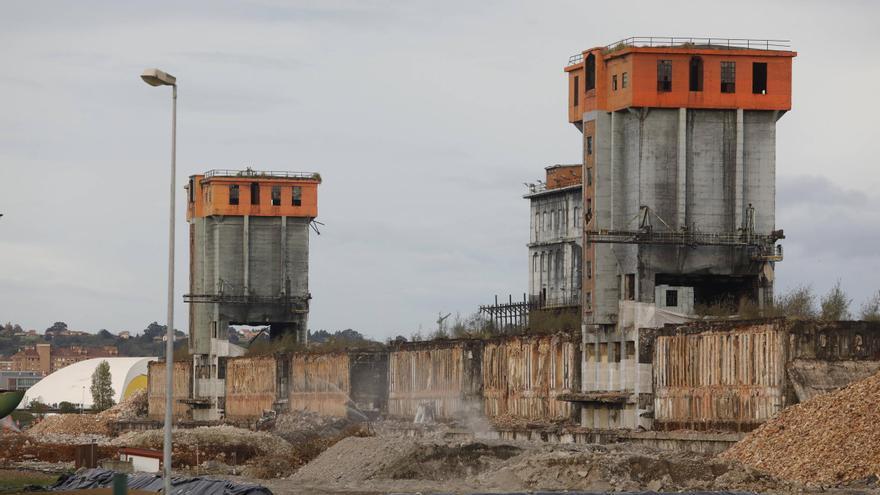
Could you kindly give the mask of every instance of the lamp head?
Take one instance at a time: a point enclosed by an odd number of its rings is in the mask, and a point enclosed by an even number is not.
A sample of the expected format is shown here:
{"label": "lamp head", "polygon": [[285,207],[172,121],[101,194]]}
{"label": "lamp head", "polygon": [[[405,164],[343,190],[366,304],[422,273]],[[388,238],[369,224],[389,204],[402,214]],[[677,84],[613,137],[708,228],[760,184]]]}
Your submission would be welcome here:
{"label": "lamp head", "polygon": [[176,78],[173,76],[153,67],[152,69],[147,69],[142,73],[141,78],[148,84],[152,86],[160,86],[165,85],[172,86],[176,86]]}

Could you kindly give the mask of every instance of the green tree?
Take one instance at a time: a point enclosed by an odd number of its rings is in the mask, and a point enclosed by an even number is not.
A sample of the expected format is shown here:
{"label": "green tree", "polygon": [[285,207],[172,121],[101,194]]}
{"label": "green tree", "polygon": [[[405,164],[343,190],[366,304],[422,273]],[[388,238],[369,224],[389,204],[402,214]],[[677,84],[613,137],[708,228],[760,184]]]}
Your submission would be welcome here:
{"label": "green tree", "polygon": [[78,412],[78,407],[74,404],[67,401],[63,401],[58,404],[60,414],[61,413],[67,413],[65,414],[74,413]]}
{"label": "green tree", "polygon": [[860,313],[860,319],[866,321],[880,321],[880,291],[877,291],[862,307]]}
{"label": "green tree", "polygon": [[847,320],[851,318],[849,307],[852,300],[848,298],[846,294],[841,287],[839,279],[837,282],[826,295],[821,298],[820,306],[822,319],[832,321]]}
{"label": "green tree", "polygon": [[105,410],[115,405],[114,395],[114,391],[112,387],[112,380],[109,363],[104,359],[97,367],[92,375],[91,391],[93,402],[93,409],[100,411]]}

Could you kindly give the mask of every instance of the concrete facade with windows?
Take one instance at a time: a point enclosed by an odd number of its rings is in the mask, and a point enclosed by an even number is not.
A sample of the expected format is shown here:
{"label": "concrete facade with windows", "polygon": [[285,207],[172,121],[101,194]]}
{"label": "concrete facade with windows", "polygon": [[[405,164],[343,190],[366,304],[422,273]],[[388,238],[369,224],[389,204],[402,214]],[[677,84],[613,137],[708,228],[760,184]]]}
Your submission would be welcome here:
{"label": "concrete facade with windows", "polygon": [[531,300],[538,302],[541,307],[575,306],[580,304],[580,288],[582,243],[581,202],[582,186],[581,165],[557,165],[546,167],[546,180],[529,186],[529,191],[524,197],[530,201],[530,240],[528,245],[529,267],[529,295]]}

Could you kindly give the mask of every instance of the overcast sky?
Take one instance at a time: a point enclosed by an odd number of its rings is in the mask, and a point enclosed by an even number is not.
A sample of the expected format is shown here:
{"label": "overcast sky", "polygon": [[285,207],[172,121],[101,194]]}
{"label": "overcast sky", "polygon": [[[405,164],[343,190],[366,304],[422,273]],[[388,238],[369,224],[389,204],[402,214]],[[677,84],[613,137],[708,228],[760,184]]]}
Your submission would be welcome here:
{"label": "overcast sky", "polygon": [[378,339],[433,328],[438,311],[471,313],[498,294],[522,294],[527,284],[528,207],[522,183],[541,177],[547,164],[580,162],[580,133],[567,122],[564,65],[571,54],[633,35],[705,36],[791,39],[799,55],[794,62],[794,109],[778,122],[778,226],[786,231],[786,260],[777,266],[777,288],[808,284],[823,293],[839,278],[858,306],[880,287],[880,174],[877,170],[878,58],[880,9],[875,2],[694,2],[315,1],[189,2],[46,2],[30,0],[0,2],[0,264],[0,319],[43,330],[59,319],[80,330],[141,331],[150,321],[165,319],[170,90],[145,86],[138,77],[144,67],[159,67],[179,77],[179,110],[176,327],[187,329],[187,312],[182,300],[189,269],[183,185],[187,176],[217,167],[321,172],[318,219],[326,224],[311,241],[311,330],[353,328]]}

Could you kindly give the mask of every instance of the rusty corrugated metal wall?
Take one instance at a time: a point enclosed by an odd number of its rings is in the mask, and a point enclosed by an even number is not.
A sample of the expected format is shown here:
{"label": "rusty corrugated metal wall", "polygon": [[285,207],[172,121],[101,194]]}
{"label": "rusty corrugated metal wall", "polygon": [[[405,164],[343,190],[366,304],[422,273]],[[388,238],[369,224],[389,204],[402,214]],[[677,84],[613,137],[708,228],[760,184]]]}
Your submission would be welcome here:
{"label": "rusty corrugated metal wall", "polygon": [[[164,420],[165,411],[166,363],[154,361],[148,364],[148,417],[153,420]],[[190,415],[190,410],[188,405],[180,402],[181,399],[187,399],[191,397],[192,381],[192,362],[174,362],[173,393],[174,402],[172,408],[172,414],[175,419],[188,419]]]}
{"label": "rusty corrugated metal wall", "polygon": [[273,409],[276,398],[276,360],[272,355],[262,357],[245,357],[229,358],[227,362],[225,413],[227,418],[234,419],[239,419],[260,417],[264,411]]}
{"label": "rusty corrugated metal wall", "polygon": [[450,419],[480,409],[480,343],[473,341],[435,341],[404,344],[389,353],[389,378],[388,413],[392,416],[412,419],[415,415],[420,402],[433,402],[438,419]]}
{"label": "rusty corrugated metal wall", "polygon": [[289,397],[291,410],[298,411],[310,411],[325,415],[345,417],[347,413],[350,390],[350,362],[348,354],[337,353],[331,354],[317,354],[299,353],[291,356],[291,389]]}
{"label": "rusty corrugated metal wall", "polygon": [[489,417],[505,416],[533,420],[555,420],[570,419],[572,415],[572,403],[556,400],[557,395],[579,391],[579,337],[573,339],[565,334],[513,337],[488,342],[484,345],[482,353],[482,373],[484,412]]}
{"label": "rusty corrugated metal wall", "polygon": [[654,355],[654,401],[655,429],[718,429],[747,431],[766,421],[785,406],[786,332],[778,322],[772,322],[733,326],[729,325],[724,329],[694,332],[682,331],[656,337]]}

